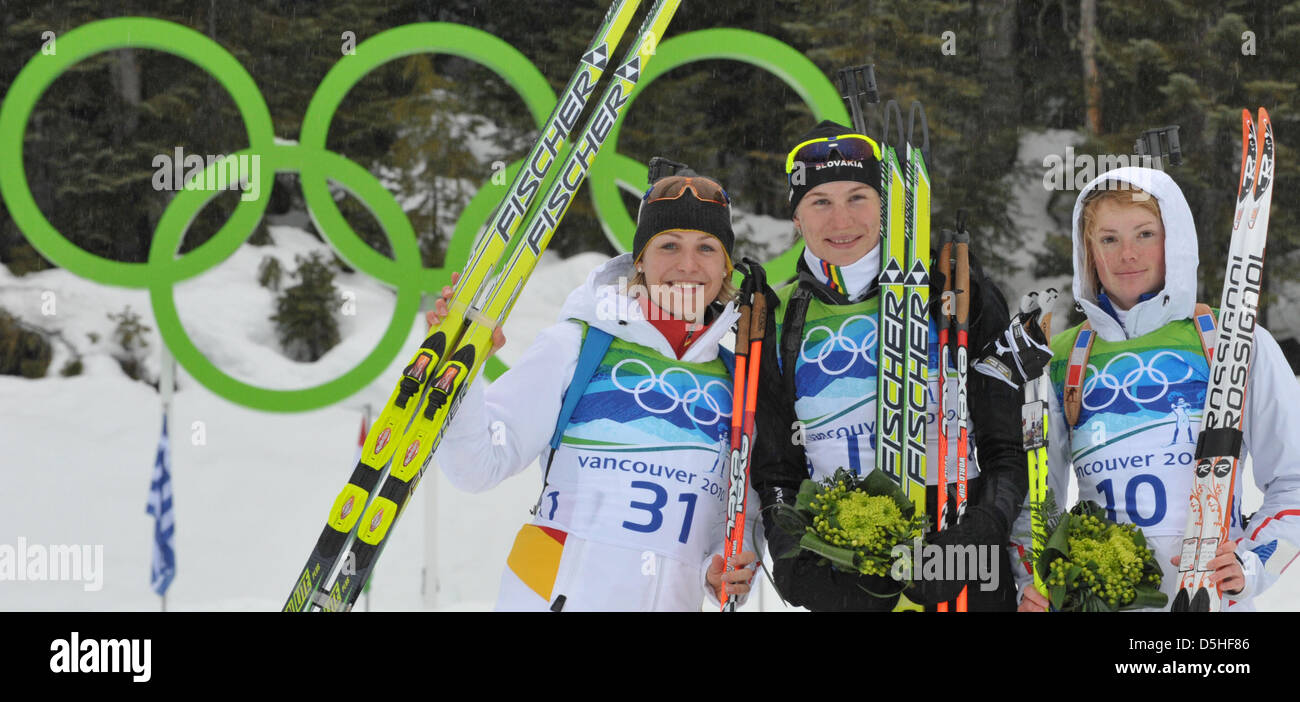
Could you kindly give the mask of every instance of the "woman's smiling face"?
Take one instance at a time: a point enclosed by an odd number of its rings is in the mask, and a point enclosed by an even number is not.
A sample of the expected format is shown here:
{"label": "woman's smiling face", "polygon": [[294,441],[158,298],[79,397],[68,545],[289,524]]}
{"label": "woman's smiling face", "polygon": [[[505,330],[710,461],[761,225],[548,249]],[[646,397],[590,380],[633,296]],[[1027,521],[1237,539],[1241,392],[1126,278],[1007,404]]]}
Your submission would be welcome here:
{"label": "woman's smiling face", "polygon": [[703,318],[704,309],[717,298],[727,275],[727,255],[719,239],[702,231],[669,230],[656,235],[648,244],[641,256],[641,268],[654,303],[677,319],[695,321]]}
{"label": "woman's smiling face", "polygon": [[1088,238],[1100,283],[1115,306],[1123,310],[1131,309],[1145,293],[1157,291],[1164,287],[1165,271],[1165,230],[1160,217],[1143,207],[1104,201],[1097,204],[1095,226]]}

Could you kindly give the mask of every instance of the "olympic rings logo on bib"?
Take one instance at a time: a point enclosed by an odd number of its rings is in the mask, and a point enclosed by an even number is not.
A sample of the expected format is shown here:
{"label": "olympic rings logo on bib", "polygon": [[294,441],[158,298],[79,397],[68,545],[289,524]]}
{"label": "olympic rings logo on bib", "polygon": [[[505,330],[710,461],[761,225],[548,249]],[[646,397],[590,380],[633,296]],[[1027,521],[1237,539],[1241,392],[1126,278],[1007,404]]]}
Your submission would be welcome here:
{"label": "olympic rings logo on bib", "polygon": [[[876,363],[873,352],[876,345],[878,332],[875,318],[865,315],[855,315],[844,320],[837,331],[832,331],[828,326],[815,326],[805,334],[800,353],[800,359],[807,363],[814,364],[826,375],[837,376],[846,372],[855,365],[859,357],[870,366],[875,367]],[[827,367],[826,360],[835,352],[848,352],[847,363],[841,366]],[[860,320],[866,322],[867,327],[863,333],[852,336],[846,333],[850,324]],[[814,344],[819,344],[816,355],[811,357],[807,353]],[[826,338],[815,338],[820,333],[824,334]],[[854,336],[861,336],[861,342],[855,340]]]}
{"label": "olympic rings logo on bib", "polygon": [[[1145,406],[1158,401],[1165,397],[1172,387],[1191,380],[1195,371],[1188,361],[1176,352],[1164,350],[1156,354],[1147,362],[1138,353],[1128,352],[1120,353],[1110,359],[1100,371],[1089,363],[1090,374],[1084,385],[1082,404],[1085,409],[1096,412],[1109,408],[1122,396],[1137,405]],[[1136,392],[1138,388],[1159,385],[1159,391],[1151,397],[1142,397]],[[1136,362],[1136,368],[1119,367],[1114,370],[1123,376],[1111,372],[1113,367],[1129,358]],[[1111,392],[1104,402],[1096,402],[1093,395],[1100,395],[1107,390]],[[1171,376],[1176,374],[1180,365],[1183,374],[1176,380],[1171,380]],[[1163,357],[1173,358],[1174,362],[1159,363]]]}
{"label": "olympic rings logo on bib", "polygon": [[[363,42],[331,68],[312,97],[303,116],[298,144],[277,141],[266,100],[246,69],[221,45],[193,29],[167,21],[136,16],[90,22],[59,37],[57,54],[36,53],[22,68],[0,103],[0,152],[17,156],[0,171],[0,194],[20,231],[42,255],[75,275],[107,285],[148,290],[160,335],[179,363],[203,386],[228,400],[259,410],[297,412],[328,406],[355,394],[379,376],[401,354],[423,294],[449,283],[450,268],[463,264],[506,187],[486,184],[472,197],[458,219],[446,253],[447,269],[423,269],[414,230],[400,203],[367,168],[325,148],[330,125],[348,90],[371,71],[388,61],[419,53],[445,53],[476,61],[503,78],[520,96],[540,128],[558,100],[544,76],[522,53],[491,34],[468,26],[448,23],[418,23],[387,30]],[[277,172],[299,172],[306,204],[317,230],[348,265],[396,289],[393,315],[376,348],[344,375],[311,388],[285,390],[262,388],[236,379],[217,367],[196,346],[183,327],[174,299],[174,286],[216,266],[232,255],[252,234],[268,206],[272,188],[262,187],[254,198],[240,198],[231,217],[210,240],[183,256],[177,255],[184,234],[199,211],[222,191],[184,188],[169,202],[155,230],[146,263],[117,262],[86,252],[59,233],[39,209],[27,182],[23,158],[24,138],[32,111],[51,84],[79,61],[104,52],[131,48],[161,51],[188,60],[226,88],[244,122],[249,145],[227,158],[247,157],[259,182]],[[813,120],[849,121],[836,89],[813,63],[789,45],[764,35],[738,29],[710,29],[680,35],[662,43],[628,99],[633,100],[654,78],[682,65],[705,60],[738,60],[772,73],[792,88],[812,108]],[[647,178],[647,166],[615,152],[621,122],[616,125],[590,171],[588,181],[597,213],[618,250],[630,250],[635,226],[618,191],[620,186],[638,192]],[[331,194],[327,180],[343,187],[370,211],[387,236],[393,252],[391,259],[370,248],[348,225]],[[770,275],[779,279],[794,273],[797,247],[767,264]],[[485,370],[494,378],[506,367],[493,357]],[[207,179],[227,161],[215,161],[198,177]],[[523,164],[518,160],[507,167],[507,183]]]}
{"label": "olympic rings logo on bib", "polygon": [[[679,367],[666,368],[662,375],[656,375],[653,369],[645,362],[634,358],[627,358],[615,365],[611,372],[611,382],[620,390],[633,396],[639,407],[648,412],[658,415],[669,414],[681,407],[689,418],[698,426],[711,426],[723,419],[731,417],[732,393],[728,384],[719,380],[712,380],[701,386],[697,377],[691,372]],[[684,375],[690,382],[691,387],[680,389],[668,381],[673,374]],[[638,374],[628,370],[620,377],[620,369],[633,364],[642,368],[644,373]],[[629,379],[623,376],[630,376],[637,381],[630,388],[626,383]],[[717,387],[720,394],[712,394],[710,389]],[[703,419],[696,414],[701,411],[707,412]]]}

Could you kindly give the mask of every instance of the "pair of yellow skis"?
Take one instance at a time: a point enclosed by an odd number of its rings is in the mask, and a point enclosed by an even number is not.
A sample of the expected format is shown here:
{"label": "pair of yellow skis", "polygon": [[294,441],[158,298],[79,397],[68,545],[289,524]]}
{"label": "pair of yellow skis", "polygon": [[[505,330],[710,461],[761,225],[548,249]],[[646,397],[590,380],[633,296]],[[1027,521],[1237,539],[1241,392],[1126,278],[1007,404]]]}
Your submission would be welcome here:
{"label": "pair of yellow skis", "polygon": [[[926,148],[928,143],[928,124],[920,102],[912,103],[908,135],[903,135],[901,110],[895,100],[886,103],[883,136],[888,137],[890,115],[897,115],[899,142],[907,167],[900,164],[898,150],[892,145],[881,145],[881,243],[880,304],[878,322],[878,358],[875,466],[902,487],[920,515],[926,511],[927,465],[926,440],[929,357],[930,241],[931,184],[925,161],[926,149],[911,142],[916,115],[920,114]],[[860,100],[877,101],[874,72],[871,66],[855,66],[839,71],[841,94],[848,106],[857,132],[866,136],[866,121]],[[897,609],[920,609],[903,597]]]}
{"label": "pair of yellow skis", "polygon": [[[431,333],[416,352],[367,437],[359,463],[331,509],[327,523],[284,607],[284,611],[350,611],[369,577],[397,519],[407,503],[469,383],[476,377],[491,350],[493,330],[504,321],[617,120],[681,1],[659,0],[648,12],[638,34],[559,169],[548,177],[586,104],[641,1],[623,0],[614,3],[543,128],[542,132],[478,242],[455,289],[449,314]],[[544,189],[539,209],[529,211]]]}

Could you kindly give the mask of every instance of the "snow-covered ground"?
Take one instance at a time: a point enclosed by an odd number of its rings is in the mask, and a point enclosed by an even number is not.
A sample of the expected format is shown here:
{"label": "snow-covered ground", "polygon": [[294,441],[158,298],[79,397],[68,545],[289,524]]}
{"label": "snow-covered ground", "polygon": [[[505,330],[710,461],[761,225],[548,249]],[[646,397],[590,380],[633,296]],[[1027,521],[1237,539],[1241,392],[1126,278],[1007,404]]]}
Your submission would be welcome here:
{"label": "snow-covered ground", "polygon": [[[153,520],[144,512],[160,427],[159,395],[149,386],[126,378],[112,357],[112,323],[106,316],[129,305],[150,328],[146,375],[157,377],[160,341],[146,292],[92,284],[60,269],[16,278],[0,265],[0,306],[32,325],[58,331],[84,355],[84,373],[68,378],[57,375],[70,353],[57,343],[49,377],[35,380],[0,375],[0,448],[5,506],[0,512],[0,548],[85,545],[93,556],[78,581],[0,580],[0,610],[153,610],[160,604],[149,588]],[[282,604],[352,466],[363,407],[380,407],[424,330],[423,321],[413,320],[404,350],[374,382],[351,398],[325,409],[299,414],[264,413],[233,404],[196,383],[182,368],[170,418],[178,575],[166,598],[170,610],[278,610]],[[394,293],[364,274],[339,274],[335,285],[354,294],[357,314],[340,318],[342,343],[316,363],[294,363],[279,351],[272,327],[273,294],[256,284],[257,267],[265,255],[276,256],[289,271],[296,256],[329,248],[295,227],[272,226],[273,247],[243,247],[218,267],[177,287],[177,304],[184,326],[213,363],[238,379],[267,388],[305,388],[342,375],[373,348],[388,323],[394,305]],[[376,573],[368,605],[375,610],[481,610],[491,608],[509,547],[540,489],[540,471],[531,469],[482,495],[465,494],[453,488],[432,468],[404,515]],[[522,352],[539,330],[553,322],[564,299],[604,257],[588,253],[565,260],[546,254],[505,327],[509,342],[500,355],[508,363]],[[1040,210],[1046,199],[1040,176],[1020,189],[1021,217],[1029,238],[1053,225]],[[1300,610],[1300,567],[1256,602],[1264,609]],[[1021,157],[1041,164],[1043,149],[1063,144],[1064,134],[1026,135]],[[771,240],[788,234],[787,224],[768,218],[743,225]],[[746,609],[783,609],[767,584]],[[1260,503],[1260,495],[1247,480],[1246,512]],[[1025,278],[1011,296],[1043,283]],[[1026,252],[1040,244],[1026,240]]]}
{"label": "snow-covered ground", "polygon": [[[0,548],[79,546],[100,547],[102,560],[85,561],[83,579],[62,582],[0,579],[0,610],[150,610],[160,605],[148,586],[153,522],[144,510],[160,428],[160,399],[152,387],[126,378],[110,355],[112,323],[106,315],[130,305],[149,328],[155,326],[145,292],[96,285],[59,269],[16,278],[0,265],[0,304],[30,324],[59,331],[82,351],[85,373],[66,379],[55,374],[70,354],[59,344],[48,378],[33,380],[0,375],[0,444],[3,448],[6,495],[14,497],[0,514]],[[351,470],[363,406],[380,407],[409,356],[405,350],[378,379],[355,396],[329,408],[300,414],[264,413],[239,406],[211,393],[181,369],[170,422],[178,575],[167,595],[170,610],[278,610],[322,527],[329,506]],[[343,342],[316,363],[295,363],[278,352],[272,327],[273,295],[255,283],[257,266],[265,255],[277,256],[292,271],[294,255],[326,250],[325,245],[294,227],[272,227],[273,247],[242,247],[220,266],[178,288],[177,305],[186,328],[216,365],[240,380],[268,388],[305,388],[341,374],[372,349],[392,313],[394,294],[363,274],[339,274],[335,284],[356,294],[357,315],[341,318]],[[431,469],[396,530],[374,579],[369,606],[376,610],[489,609],[515,532],[527,519],[541,483],[535,468],[483,495],[460,493]],[[605,256],[590,253],[564,260],[547,253],[505,327],[509,342],[500,355],[509,364],[541,329],[553,323],[565,298]],[[151,351],[147,373],[156,377],[160,339],[154,327],[147,336]],[[425,328],[414,320],[404,350],[419,346]],[[55,296],[54,315],[40,314],[47,291]],[[421,592],[425,586],[439,587],[436,599]]]}

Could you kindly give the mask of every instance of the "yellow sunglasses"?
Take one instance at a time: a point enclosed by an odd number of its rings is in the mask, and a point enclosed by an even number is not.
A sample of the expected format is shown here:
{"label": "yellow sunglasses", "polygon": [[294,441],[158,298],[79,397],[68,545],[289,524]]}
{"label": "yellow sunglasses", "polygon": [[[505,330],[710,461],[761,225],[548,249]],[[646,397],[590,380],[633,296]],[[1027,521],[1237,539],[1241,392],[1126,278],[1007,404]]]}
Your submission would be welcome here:
{"label": "yellow sunglasses", "polygon": [[796,162],[824,162],[830,160],[833,152],[838,152],[841,157],[848,160],[864,160],[870,155],[880,162],[882,157],[880,148],[876,141],[862,134],[851,133],[833,137],[822,137],[801,142],[788,153],[785,172],[792,173]]}

